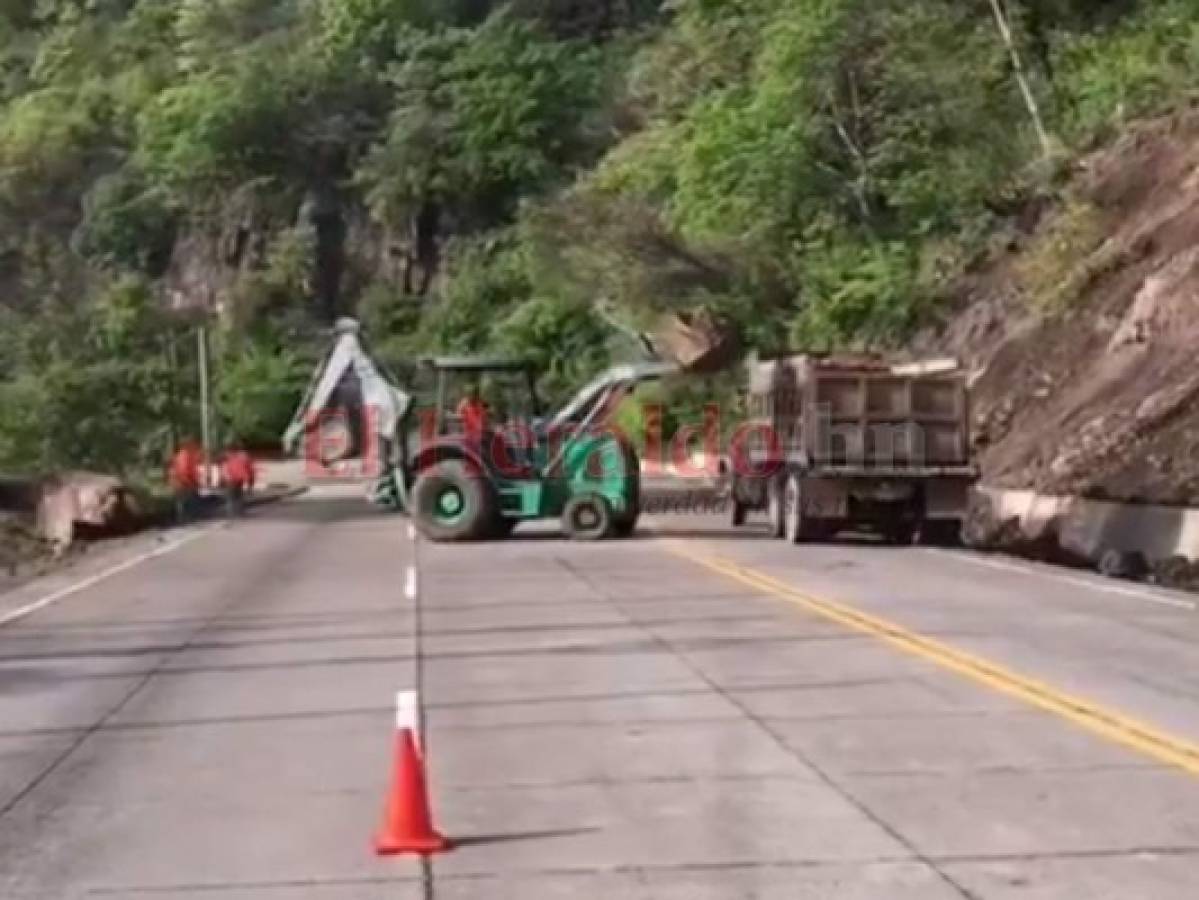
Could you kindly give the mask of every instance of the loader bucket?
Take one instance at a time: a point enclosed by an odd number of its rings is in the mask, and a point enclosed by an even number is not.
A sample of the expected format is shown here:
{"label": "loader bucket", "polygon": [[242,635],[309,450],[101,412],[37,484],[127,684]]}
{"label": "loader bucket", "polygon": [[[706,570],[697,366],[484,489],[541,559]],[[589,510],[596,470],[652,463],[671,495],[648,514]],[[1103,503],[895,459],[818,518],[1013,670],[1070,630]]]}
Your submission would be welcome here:
{"label": "loader bucket", "polygon": [[741,347],[736,329],[707,312],[665,314],[659,320],[652,340],[660,355],[677,364],[683,371],[693,374],[710,374],[732,367],[739,359]]}

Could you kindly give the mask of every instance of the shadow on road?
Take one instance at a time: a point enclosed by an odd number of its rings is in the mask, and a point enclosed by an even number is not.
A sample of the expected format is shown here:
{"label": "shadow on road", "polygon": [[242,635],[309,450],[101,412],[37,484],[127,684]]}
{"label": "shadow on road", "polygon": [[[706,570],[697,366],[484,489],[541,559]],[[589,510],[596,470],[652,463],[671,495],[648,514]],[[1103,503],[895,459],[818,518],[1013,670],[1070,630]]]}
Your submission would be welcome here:
{"label": "shadow on road", "polygon": [[49,689],[62,681],[61,671],[49,667],[23,666],[0,666],[0,696],[37,691]]}
{"label": "shadow on road", "polygon": [[758,528],[752,527],[739,528],[714,526],[705,528],[688,525],[670,526],[656,526],[651,530],[641,530],[634,536],[639,539],[659,540],[666,539],[691,539],[700,540],[705,539],[728,540],[767,540],[769,537],[765,527]]}
{"label": "shadow on road", "polygon": [[504,834],[480,835],[461,837],[456,837],[453,842],[455,847],[465,848],[528,841],[570,837],[591,834],[601,831],[598,827],[538,831],[520,832],[515,832]]}

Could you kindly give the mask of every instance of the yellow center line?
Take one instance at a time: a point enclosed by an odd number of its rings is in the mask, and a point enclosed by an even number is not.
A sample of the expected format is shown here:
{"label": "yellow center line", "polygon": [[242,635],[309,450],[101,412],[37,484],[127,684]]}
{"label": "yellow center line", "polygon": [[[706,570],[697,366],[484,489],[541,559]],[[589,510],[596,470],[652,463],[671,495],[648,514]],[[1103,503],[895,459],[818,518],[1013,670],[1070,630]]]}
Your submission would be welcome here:
{"label": "yellow center line", "polygon": [[1010,670],[994,662],[909,630],[895,623],[838,602],[806,594],[776,579],[728,560],[699,554],[677,544],[670,544],[672,552],[708,569],[852,630],[873,636],[905,652],[952,671],[999,692],[1056,715],[1107,739],[1194,775],[1199,775],[1199,746],[1161,731],[1155,727]]}

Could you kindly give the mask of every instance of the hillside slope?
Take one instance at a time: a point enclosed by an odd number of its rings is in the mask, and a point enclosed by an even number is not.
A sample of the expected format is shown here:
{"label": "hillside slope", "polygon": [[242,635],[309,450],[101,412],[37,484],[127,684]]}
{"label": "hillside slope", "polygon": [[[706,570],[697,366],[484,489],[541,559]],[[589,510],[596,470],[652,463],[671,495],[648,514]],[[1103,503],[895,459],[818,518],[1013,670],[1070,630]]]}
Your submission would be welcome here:
{"label": "hillside slope", "polygon": [[1199,396],[1199,243],[1199,109],[1140,124],[1108,147],[1081,159],[1067,191],[1033,228],[959,286],[960,307],[941,333],[941,346],[962,356],[974,370],[978,437],[986,481],[999,486],[1112,499],[1195,505],[1199,499]]}
{"label": "hillside slope", "polygon": [[[282,432],[336,316],[358,315],[378,355],[400,374],[429,351],[529,356],[544,372],[543,395],[560,401],[609,360],[636,352],[607,325],[611,317],[646,325],[663,312],[703,312],[737,327],[750,348],[889,349],[906,345],[989,235],[1041,204],[1058,162],[1180,103],[1199,81],[1199,24],[1194,0],[820,0],[42,0],[36,4],[0,1],[0,467],[19,473],[70,468],[154,473],[177,438],[197,428],[200,369],[212,373],[218,437],[267,446]],[[969,295],[984,298],[953,333],[985,365],[996,336],[969,324],[993,311],[1001,338],[1031,327],[1042,342],[1092,316],[1077,298],[1105,294],[1141,245],[1100,245],[1122,214],[1140,215],[1138,185],[1105,193],[1097,170],[1042,226],[1047,235],[974,277]],[[1039,480],[1038,465],[1067,482],[1089,467],[1021,449],[996,398],[991,458],[1000,477]],[[714,385],[663,397],[679,422],[695,416]],[[1028,378],[1057,378],[1041,405],[1063,402],[1064,432],[1079,426],[1059,392],[1065,373],[1029,371]],[[1006,265],[1031,284],[1014,290]]]}

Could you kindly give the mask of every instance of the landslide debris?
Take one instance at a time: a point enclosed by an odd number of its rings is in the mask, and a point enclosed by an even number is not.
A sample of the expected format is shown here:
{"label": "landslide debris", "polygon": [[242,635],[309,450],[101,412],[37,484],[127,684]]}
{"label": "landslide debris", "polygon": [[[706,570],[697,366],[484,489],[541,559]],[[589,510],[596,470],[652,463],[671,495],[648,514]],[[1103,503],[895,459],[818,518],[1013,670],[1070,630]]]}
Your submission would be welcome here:
{"label": "landslide debris", "polygon": [[938,334],[938,347],[961,357],[971,368],[974,388],[975,430],[985,480],[989,485],[1120,501],[1199,505],[1199,293],[1199,110],[1190,109],[1137,126],[1111,145],[1082,158],[1062,195],[1030,212],[1033,223],[958,286],[959,306]]}

